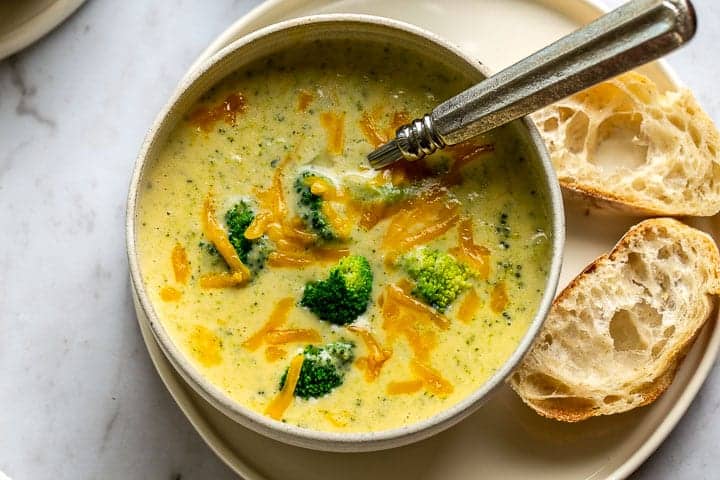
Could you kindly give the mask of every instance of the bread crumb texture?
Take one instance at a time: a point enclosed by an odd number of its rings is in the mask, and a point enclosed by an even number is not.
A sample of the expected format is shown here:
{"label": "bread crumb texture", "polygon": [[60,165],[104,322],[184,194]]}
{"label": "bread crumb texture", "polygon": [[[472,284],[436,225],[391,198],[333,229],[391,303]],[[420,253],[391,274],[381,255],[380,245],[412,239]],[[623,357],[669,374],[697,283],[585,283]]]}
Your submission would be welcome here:
{"label": "bread crumb texture", "polygon": [[710,216],[720,211],[720,135],[709,116],[703,111],[689,90],[661,91],[652,80],[636,72],[629,72],[556,103],[532,115],[546,143],[562,187],[591,197],[614,209],[637,214]]}
{"label": "bread crumb texture", "polygon": [[599,257],[566,287],[556,299],[541,332],[521,364],[509,380],[512,387],[528,405],[542,415],[564,421],[579,421],[593,416],[620,413],[652,402],[668,387],[680,362],[700,329],[713,310],[715,297],[720,291],[720,256],[716,245],[708,235],[672,219],[661,218],[646,220],[633,227],[618,243],[609,254]]}

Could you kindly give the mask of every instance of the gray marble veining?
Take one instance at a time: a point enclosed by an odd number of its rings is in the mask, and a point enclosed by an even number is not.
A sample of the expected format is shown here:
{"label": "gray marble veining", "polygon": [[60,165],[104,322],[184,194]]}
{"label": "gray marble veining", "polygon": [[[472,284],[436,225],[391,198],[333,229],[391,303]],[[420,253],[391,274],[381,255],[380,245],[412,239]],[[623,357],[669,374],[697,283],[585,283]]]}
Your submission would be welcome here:
{"label": "gray marble veining", "polygon": [[[91,0],[61,27],[30,48],[0,63],[0,278],[0,469],[14,479],[233,479],[231,472],[211,453],[174,404],[156,374],[140,338],[131,304],[124,247],[124,205],[132,164],[147,127],[187,67],[215,36],[259,1],[255,0],[187,0],[127,1]],[[636,479],[681,478],[719,478],[720,458],[716,450],[720,439],[720,371],[715,369],[676,431],[635,475]],[[720,121],[720,95],[716,92],[720,68],[716,61],[720,35],[720,3],[710,0],[696,0],[700,19],[699,33],[692,47],[671,56],[670,61],[716,121]]]}

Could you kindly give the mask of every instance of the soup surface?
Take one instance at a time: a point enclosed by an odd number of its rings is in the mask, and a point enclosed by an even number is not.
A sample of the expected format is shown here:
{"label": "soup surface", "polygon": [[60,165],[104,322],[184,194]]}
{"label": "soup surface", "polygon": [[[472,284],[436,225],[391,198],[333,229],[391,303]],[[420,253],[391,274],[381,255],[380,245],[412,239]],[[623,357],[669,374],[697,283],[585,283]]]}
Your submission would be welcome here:
{"label": "soup surface", "polygon": [[[401,162],[379,173],[368,169],[366,154],[391,136],[398,126],[431,110],[435,105],[468,86],[467,80],[453,75],[434,62],[385,45],[328,41],[300,46],[242,69],[208,91],[173,130],[157,159],[146,168],[139,191],[137,229],[141,273],[154,308],[170,337],[207,379],[239,403],[262,414],[309,429],[351,432],[380,431],[421,421],[461,401],[493,375],[517,347],[536,310],[544,288],[550,256],[549,220],[540,181],[530,166],[531,153],[511,125],[413,164]],[[364,257],[373,274],[369,295],[336,288],[314,305],[305,300],[309,283],[326,279],[341,259]],[[351,357],[332,364],[337,374],[304,378],[308,344],[323,348],[330,342],[345,342]],[[336,319],[349,308],[352,318]],[[314,358],[329,360],[327,350]]]}

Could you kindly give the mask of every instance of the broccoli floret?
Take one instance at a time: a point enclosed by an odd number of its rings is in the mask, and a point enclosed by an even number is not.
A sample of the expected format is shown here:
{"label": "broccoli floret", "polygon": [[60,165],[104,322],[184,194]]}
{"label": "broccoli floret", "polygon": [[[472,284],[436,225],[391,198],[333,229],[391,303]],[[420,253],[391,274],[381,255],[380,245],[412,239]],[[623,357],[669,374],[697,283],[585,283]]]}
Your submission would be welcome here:
{"label": "broccoli floret", "polygon": [[305,170],[300,173],[295,182],[294,187],[297,194],[297,207],[299,215],[305,223],[307,228],[319,235],[323,240],[334,240],[338,238],[338,234],[333,229],[331,224],[324,213],[322,208],[324,200],[321,196],[312,193],[311,188],[311,180],[319,178],[333,185],[333,182],[326,176],[312,170]]}
{"label": "broccoli floret", "polygon": [[414,250],[400,257],[397,262],[400,267],[407,272],[416,283],[416,286],[412,293],[426,303],[440,311],[444,311],[464,290],[470,287],[468,280],[471,276],[471,271],[463,264],[458,262],[455,258],[448,254],[428,247],[422,247]]}
{"label": "broccoli floret", "polygon": [[246,230],[253,221],[255,216],[253,211],[249,204],[245,201],[241,201],[228,210],[225,215],[225,220],[228,230],[228,235],[230,243],[232,244],[243,263],[246,262],[248,253],[252,247],[252,241],[245,238],[244,234]]}
{"label": "broccoli floret", "polygon": [[[304,357],[294,395],[305,399],[322,397],[343,383],[346,368],[353,360],[354,343],[346,341],[339,341],[320,346],[308,345],[303,352]],[[280,379],[280,390],[284,387],[288,371],[287,368]]]}
{"label": "broccoli floret", "polygon": [[340,325],[351,323],[360,315],[365,312],[371,293],[373,278],[372,270],[366,258],[358,255],[342,258],[337,265],[330,269],[328,279],[310,282],[306,286],[300,304],[307,307],[321,319]]}
{"label": "broccoli floret", "polygon": [[225,221],[228,231],[228,237],[230,242],[233,246],[241,260],[252,272],[256,272],[263,268],[265,261],[272,250],[270,242],[265,236],[255,240],[248,240],[244,235],[247,229],[253,221],[255,216],[253,209],[247,201],[241,201],[226,212]]}

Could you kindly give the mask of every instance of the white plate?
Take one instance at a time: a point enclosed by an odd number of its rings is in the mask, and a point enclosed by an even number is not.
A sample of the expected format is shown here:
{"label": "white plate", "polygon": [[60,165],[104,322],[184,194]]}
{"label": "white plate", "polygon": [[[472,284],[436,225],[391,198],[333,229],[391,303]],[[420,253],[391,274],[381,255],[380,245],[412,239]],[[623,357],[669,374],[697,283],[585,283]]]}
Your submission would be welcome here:
{"label": "white plate", "polygon": [[[502,389],[478,412],[457,426],[424,442],[388,451],[360,454],[337,454],[311,451],[278,443],[246,430],[222,415],[186,385],[169,364],[152,337],[146,319],[138,308],[139,323],[150,354],[161,377],[182,410],[211,448],[236,472],[249,480],[272,479],[335,479],[340,474],[344,480],[391,477],[398,480],[423,478],[432,479],[500,478],[507,479],[579,479],[624,478],[639,466],[666,437],[687,409],[713,364],[720,345],[720,331],[712,321],[703,329],[668,391],[651,406],[620,415],[593,419],[577,424],[564,424],[544,419],[533,413],[507,388]],[[277,21],[307,14],[337,12],[378,14],[414,23],[444,36],[495,69],[507,65],[599,15],[599,7],[584,0],[352,0],[330,1],[271,0],[252,11],[229,28],[203,54],[202,59],[251,31]],[[637,218],[593,216],[572,205],[567,205],[567,244],[561,285],[565,284],[596,256],[608,250]],[[663,87],[671,88],[678,83],[664,64],[657,63],[643,69]],[[688,221],[711,233],[717,241],[720,224],[715,219]]]}
{"label": "white plate", "polygon": [[33,0],[11,1],[2,0],[0,4],[0,60],[24,48],[37,40],[49,32],[61,23],[78,8],[83,4],[85,0]]}

